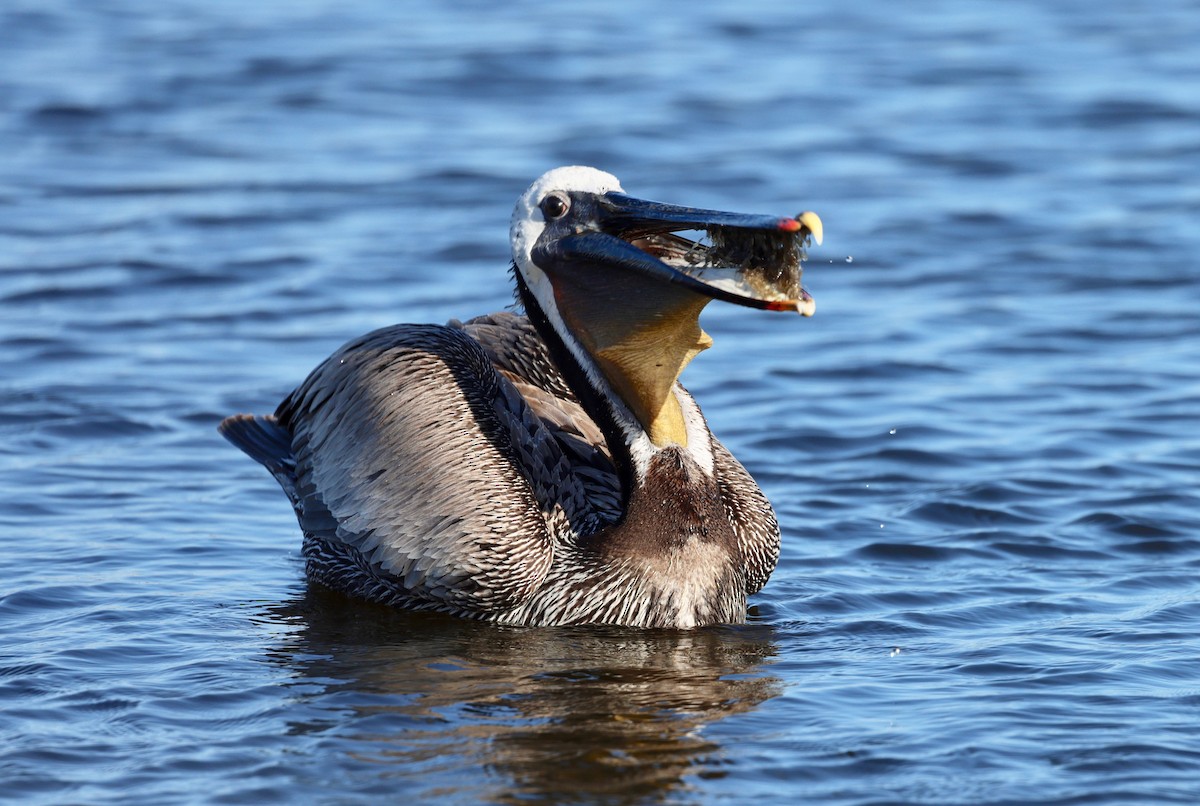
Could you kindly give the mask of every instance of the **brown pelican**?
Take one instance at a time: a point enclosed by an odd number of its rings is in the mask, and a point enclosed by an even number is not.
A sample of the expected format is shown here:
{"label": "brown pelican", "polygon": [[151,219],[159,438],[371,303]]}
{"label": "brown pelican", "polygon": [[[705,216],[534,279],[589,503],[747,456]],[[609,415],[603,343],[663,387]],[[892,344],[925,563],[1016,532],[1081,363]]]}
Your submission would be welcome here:
{"label": "brown pelican", "polygon": [[645,627],[683,627],[744,621],[747,596],[763,587],[779,558],[780,532],[771,505],[748,473],[712,435],[696,402],[677,380],[685,365],[712,341],[697,324],[700,312],[713,298],[761,309],[813,312],[813,301],[799,284],[804,245],[823,234],[820,219],[811,212],[791,218],[718,212],[642,201],[626,195],[615,177],[592,168],[568,167],[546,172],[519,198],[511,222],[514,279],[526,317],[503,312],[445,326],[405,324],[384,328],[347,343],[321,365],[269,416],[235,415],[221,423],[222,434],[272,473],[290,498],[305,536],[303,550],[310,579],[354,596],[409,609],[438,611],[514,625],[599,623]]}

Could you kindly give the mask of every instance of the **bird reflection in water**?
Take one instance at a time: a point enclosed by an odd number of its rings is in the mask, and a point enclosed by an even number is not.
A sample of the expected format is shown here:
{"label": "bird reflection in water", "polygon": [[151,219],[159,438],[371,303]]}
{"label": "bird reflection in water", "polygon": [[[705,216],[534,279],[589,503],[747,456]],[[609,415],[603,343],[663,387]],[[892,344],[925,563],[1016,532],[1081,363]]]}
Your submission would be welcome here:
{"label": "bird reflection in water", "polygon": [[721,744],[705,736],[705,727],[729,716],[751,711],[781,692],[781,682],[767,671],[776,651],[771,626],[755,624],[688,630],[638,630],[604,627],[511,628],[429,614],[416,614],[354,601],[312,586],[296,599],[263,609],[262,621],[288,630],[270,658],[289,668],[309,705],[328,716],[293,725],[294,732],[336,736],[356,762],[371,762],[369,776],[378,784],[378,763],[396,764],[396,777],[420,776],[429,793],[469,795],[495,800],[565,800],[592,795],[619,798],[659,797],[686,790],[689,776],[719,776],[728,760]]}

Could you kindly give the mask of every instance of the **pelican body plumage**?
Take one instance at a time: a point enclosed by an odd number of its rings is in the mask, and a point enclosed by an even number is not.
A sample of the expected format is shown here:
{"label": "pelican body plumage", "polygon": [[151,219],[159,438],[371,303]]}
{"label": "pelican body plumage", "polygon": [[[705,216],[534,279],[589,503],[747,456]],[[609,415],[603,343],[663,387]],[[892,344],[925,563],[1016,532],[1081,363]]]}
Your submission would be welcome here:
{"label": "pelican body plumage", "polygon": [[551,170],[532,184],[516,204],[510,227],[515,285],[526,315],[499,313],[445,325],[403,324],[377,330],[343,345],[269,415],[233,415],[219,425],[226,438],[270,471],[290,499],[304,535],[303,552],[311,580],[349,595],[410,610],[436,611],[512,625],[610,624],[637,627],[682,628],[744,621],[748,598],[765,584],[779,556],[780,532],[772,507],[750,475],[711,433],[697,404],[677,380],[687,362],[712,342],[697,323],[700,310],[714,298],[761,309],[813,312],[813,302],[799,283],[805,244],[821,238],[821,220],[812,212],[789,218],[720,212],[648,202],[626,195],[613,175],[578,166]]}

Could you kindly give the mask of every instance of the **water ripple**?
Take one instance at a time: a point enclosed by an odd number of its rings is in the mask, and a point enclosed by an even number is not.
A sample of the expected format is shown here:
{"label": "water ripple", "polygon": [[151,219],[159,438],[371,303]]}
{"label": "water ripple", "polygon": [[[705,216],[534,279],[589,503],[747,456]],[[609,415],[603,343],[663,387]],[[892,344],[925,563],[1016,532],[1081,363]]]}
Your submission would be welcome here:
{"label": "water ripple", "polygon": [[[0,196],[0,521],[7,539],[0,560],[0,723],[5,795],[32,803],[363,802],[404,794],[419,801],[1185,803],[1197,801],[1196,624],[1200,616],[1196,411],[1200,289],[1192,273],[1200,124],[1194,52],[1200,17],[1178,0],[1132,9],[1081,3],[923,9],[703,7],[477,5],[415,14],[398,4],[77,3],[19,0],[2,7]],[[507,224],[514,196],[553,164],[581,162],[615,170],[632,193],[735,210],[819,210],[828,230],[804,274],[820,312],[805,322],[712,304],[704,316],[717,344],[684,375],[714,429],[773,499],[785,534],[781,564],[743,626],[696,631],[509,630],[356,605],[305,584],[294,517],[271,480],[222,444],[213,425],[231,411],[266,411],[341,342],[382,324],[467,317],[509,305]]]}

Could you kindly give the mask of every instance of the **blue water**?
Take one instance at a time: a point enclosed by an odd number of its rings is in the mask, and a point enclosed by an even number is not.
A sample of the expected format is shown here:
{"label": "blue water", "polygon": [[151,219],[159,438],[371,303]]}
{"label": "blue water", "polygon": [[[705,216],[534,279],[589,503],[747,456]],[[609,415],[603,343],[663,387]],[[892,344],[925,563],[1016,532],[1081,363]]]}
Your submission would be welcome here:
{"label": "blue water", "polygon": [[[6,0],[0,12],[0,798],[31,803],[509,802],[698,803],[1194,803],[1200,800],[1200,240],[1200,7],[1188,0],[1144,4],[887,2],[687,4],[458,3]],[[783,559],[745,626],[652,634],[608,629],[504,629],[359,605],[305,584],[297,524],[273,480],[216,435],[215,423],[233,411],[267,412],[339,343],[385,323],[470,317],[509,305],[507,222],[514,200],[532,178],[560,163],[590,163],[617,174],[634,195],[741,211],[821,213],[827,234],[805,273],[819,309],[811,321],[713,304],[705,322],[717,344],[684,374],[716,432],[762,483],[784,524]]]}

